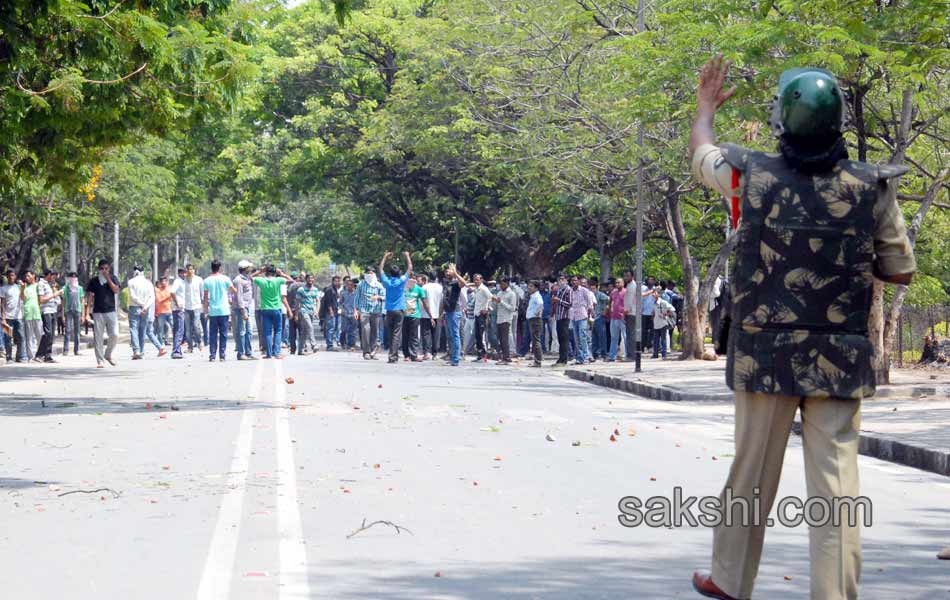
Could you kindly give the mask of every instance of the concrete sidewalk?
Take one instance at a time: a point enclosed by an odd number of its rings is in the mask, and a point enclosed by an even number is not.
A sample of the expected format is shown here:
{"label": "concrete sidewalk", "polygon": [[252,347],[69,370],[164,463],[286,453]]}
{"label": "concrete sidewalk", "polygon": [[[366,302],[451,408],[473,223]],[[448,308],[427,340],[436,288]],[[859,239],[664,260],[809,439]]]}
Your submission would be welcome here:
{"label": "concrete sidewalk", "polygon": [[[926,369],[892,369],[892,384],[879,387],[877,396],[863,402],[860,448],[862,454],[940,474],[950,476],[950,371]],[[732,394],[724,384],[725,360],[709,361],[656,360],[647,358],[643,360],[642,373],[635,373],[633,363],[597,363],[585,366],[572,366],[565,371],[566,375],[575,379],[657,400],[704,403],[706,410],[714,406],[725,417],[732,418]],[[793,430],[800,433],[800,423],[796,421]]]}

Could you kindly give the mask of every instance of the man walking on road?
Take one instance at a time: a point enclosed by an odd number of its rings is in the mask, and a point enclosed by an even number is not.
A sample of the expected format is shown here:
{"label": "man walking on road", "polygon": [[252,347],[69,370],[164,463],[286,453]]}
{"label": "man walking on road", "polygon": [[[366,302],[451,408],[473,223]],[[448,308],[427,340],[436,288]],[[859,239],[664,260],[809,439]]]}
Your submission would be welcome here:
{"label": "man walking on road", "polygon": [[188,352],[192,353],[196,347],[200,350],[202,348],[203,328],[201,323],[202,307],[203,279],[197,275],[194,265],[188,264],[186,268],[186,273],[183,279],[185,327],[185,337],[188,342]]}
{"label": "man walking on road", "polygon": [[46,363],[57,362],[52,358],[53,346],[56,330],[56,323],[62,301],[63,289],[54,289],[55,283],[55,275],[52,271],[46,270],[43,277],[37,284],[37,290],[38,300],[41,308],[42,328],[42,334],[36,355],[36,359]]}
{"label": "man walking on road", "polygon": [[184,278],[187,273],[185,269],[179,268],[176,276],[169,288],[172,298],[172,327],[173,347],[171,359],[183,359],[181,348],[185,337],[186,329],[185,320],[186,316],[185,309],[185,291]]}
{"label": "man walking on road", "polygon": [[406,306],[405,295],[405,284],[412,272],[412,262],[409,252],[403,252],[407,265],[407,270],[404,274],[398,266],[392,266],[388,276],[385,271],[385,262],[392,257],[392,252],[386,252],[381,261],[379,267],[381,281],[385,289],[386,333],[389,346],[389,363],[397,363],[402,340],[402,325]]}
{"label": "man walking on road", "polygon": [[624,309],[625,329],[626,342],[625,345],[625,354],[624,361],[629,362],[634,360],[639,342],[636,338],[636,294],[641,293],[641,287],[634,279],[633,271],[627,270],[623,272],[624,292],[623,305]]}
{"label": "man walking on road", "polygon": [[[713,122],[716,111],[735,91],[722,89],[730,66],[719,55],[701,69],[697,99],[698,109],[690,140],[694,177],[726,197],[741,197],[741,210],[734,211],[733,222],[741,215],[735,259],[725,381],[735,393],[735,457],[722,495],[760,503],[763,516],[768,514],[776,496],[789,432],[796,413],[800,410],[808,494],[831,505],[833,499],[859,497],[857,454],[861,399],[875,394],[874,351],[867,331],[873,278],[907,286],[917,266],[896,198],[894,178],[907,171],[903,166],[876,166],[849,160],[842,130],[844,98],[833,75],[810,67],[782,73],[770,124],[779,137],[779,154],[766,154],[727,144],[716,147]],[[739,523],[714,529],[712,573],[695,572],[692,585],[704,596],[723,599],[748,598],[752,595],[765,533],[765,523],[753,525]],[[856,600],[862,558],[857,519],[809,527],[812,600]]]}
{"label": "man walking on road", "polygon": [[316,333],[319,322],[317,315],[318,311],[318,305],[321,301],[321,291],[314,285],[315,279],[312,274],[307,274],[305,285],[297,289],[296,295],[298,308],[297,317],[298,328],[297,347],[297,354],[302,355],[307,354],[308,346],[311,353],[317,353]]}
{"label": "man walking on road", "polygon": [[511,329],[517,313],[518,305],[518,298],[516,292],[512,289],[510,279],[506,277],[501,279],[499,293],[491,299],[497,304],[496,308],[498,336],[502,356],[498,364],[511,364]]}
{"label": "man walking on road", "polygon": [[228,320],[231,313],[231,307],[229,301],[229,294],[236,293],[236,289],[229,278],[221,273],[221,262],[214,259],[211,264],[211,275],[203,281],[203,308],[208,315],[209,327],[209,362],[215,362],[216,353],[220,361],[226,361],[226,349],[228,328]]}
{"label": "man walking on road", "polygon": [[368,266],[364,273],[363,278],[356,287],[354,309],[354,316],[359,327],[360,343],[362,355],[365,360],[375,359],[378,346],[379,329],[383,311],[383,303],[385,292],[384,288],[379,282],[374,269]]}
{"label": "man walking on road", "polygon": [[576,276],[572,276],[570,283],[570,293],[569,316],[571,327],[575,342],[575,358],[576,364],[586,364],[590,358],[588,336],[588,326],[595,304],[594,298],[590,291],[580,285],[580,279]]}
{"label": "man walking on road", "polygon": [[129,318],[130,340],[133,353],[132,360],[139,360],[143,358],[145,341],[149,340],[155,345],[160,358],[167,352],[155,337],[154,333],[148,325],[148,312],[154,308],[155,296],[153,285],[144,275],[144,268],[136,265],[133,269],[133,277],[128,280],[129,300]]}
{"label": "man walking on road", "polygon": [[89,313],[91,309],[94,329],[94,347],[97,364],[97,368],[103,368],[103,361],[115,366],[112,356],[118,340],[118,321],[116,309],[116,297],[120,290],[118,279],[111,271],[111,263],[107,260],[103,259],[98,262],[98,274],[90,279],[86,287],[86,300],[83,319],[84,324],[89,321]]}

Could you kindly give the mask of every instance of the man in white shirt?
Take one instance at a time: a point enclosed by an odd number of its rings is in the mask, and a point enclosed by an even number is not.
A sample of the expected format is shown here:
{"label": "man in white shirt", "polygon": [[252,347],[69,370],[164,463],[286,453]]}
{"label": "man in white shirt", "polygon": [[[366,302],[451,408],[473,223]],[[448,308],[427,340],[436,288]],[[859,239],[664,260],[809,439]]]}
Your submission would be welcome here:
{"label": "man in white shirt", "polygon": [[182,359],[182,354],[181,349],[182,343],[185,337],[185,285],[184,278],[187,272],[184,268],[179,268],[176,276],[169,286],[169,291],[172,297],[173,337],[173,349],[171,357],[174,359]]}
{"label": "man in white shirt", "polygon": [[52,357],[53,339],[55,332],[56,321],[62,301],[61,297],[63,289],[54,289],[57,274],[47,269],[37,283],[37,294],[41,309],[42,327],[42,333],[36,354],[36,359],[48,363],[56,362]]}
{"label": "man in white shirt", "polygon": [[487,362],[487,351],[485,343],[485,336],[489,313],[491,310],[491,303],[492,295],[490,289],[485,285],[481,274],[475,274],[473,278],[475,288],[473,292],[475,294],[474,311],[475,324],[474,329],[475,343],[479,361]]}
{"label": "man in white shirt", "polygon": [[434,357],[438,352],[440,341],[440,331],[439,322],[441,315],[443,296],[443,288],[433,273],[428,276],[418,276],[425,293],[423,301],[421,326],[422,334],[423,359],[428,360]]}
{"label": "man in white shirt", "polygon": [[153,309],[155,301],[155,292],[152,283],[144,276],[143,267],[136,265],[133,269],[133,277],[128,280],[129,300],[129,317],[130,341],[133,353],[132,360],[139,360],[143,358],[144,352],[144,344],[147,339],[153,343],[159,352],[159,356],[163,356],[167,352],[155,337],[153,330],[148,325],[148,312]]}
{"label": "man in white shirt", "polygon": [[531,367],[541,367],[542,356],[541,339],[544,302],[539,290],[539,283],[535,281],[531,281],[528,285],[528,291],[529,299],[525,317],[529,326],[531,341],[531,349],[534,359]]}
{"label": "man in white shirt", "polygon": [[641,289],[634,280],[633,272],[627,269],[623,274],[623,279],[625,287],[624,296],[624,311],[626,331],[625,350],[625,356],[624,361],[627,362],[634,360],[636,349],[635,329],[636,309],[636,298]]}
{"label": "man in white shirt", "polygon": [[203,277],[197,276],[194,265],[186,264],[186,274],[183,280],[185,325],[185,335],[188,345],[188,352],[192,353],[196,347],[201,351],[202,345],[202,328],[200,319],[202,310]]}
{"label": "man in white shirt", "polygon": [[[26,356],[23,333],[21,290],[16,278],[15,270],[8,269],[5,274],[5,282],[0,289],[0,318],[2,318],[4,346],[7,364],[15,360],[19,362],[25,362]],[[13,348],[15,344],[16,352],[14,359]]]}

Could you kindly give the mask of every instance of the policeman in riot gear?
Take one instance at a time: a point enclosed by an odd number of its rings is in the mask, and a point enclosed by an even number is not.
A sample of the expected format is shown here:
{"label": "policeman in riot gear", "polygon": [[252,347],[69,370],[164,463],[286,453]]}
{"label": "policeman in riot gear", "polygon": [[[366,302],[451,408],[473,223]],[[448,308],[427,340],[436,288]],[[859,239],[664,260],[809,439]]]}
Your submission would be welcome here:
{"label": "policeman in riot gear", "polygon": [[[779,140],[778,153],[763,153],[728,144],[716,146],[712,122],[717,109],[733,95],[735,88],[723,89],[730,65],[719,55],[701,69],[697,99],[698,109],[690,140],[694,177],[725,197],[738,197],[739,221],[731,281],[726,379],[735,396],[735,457],[725,486],[735,498],[758,499],[766,516],[775,499],[789,432],[796,412],[800,410],[808,497],[859,497],[857,461],[861,399],[874,395],[873,347],[867,335],[873,278],[908,285],[917,266],[896,199],[896,180],[907,168],[890,165],[873,165],[849,160],[843,131],[845,101],[834,76],[820,69],[794,69],[781,74],[770,125]],[[695,572],[692,585],[704,596],[723,599],[751,598],[763,543],[766,524],[737,523],[714,529],[712,572]],[[809,528],[812,600],[857,599],[861,557],[858,527],[843,523]]]}

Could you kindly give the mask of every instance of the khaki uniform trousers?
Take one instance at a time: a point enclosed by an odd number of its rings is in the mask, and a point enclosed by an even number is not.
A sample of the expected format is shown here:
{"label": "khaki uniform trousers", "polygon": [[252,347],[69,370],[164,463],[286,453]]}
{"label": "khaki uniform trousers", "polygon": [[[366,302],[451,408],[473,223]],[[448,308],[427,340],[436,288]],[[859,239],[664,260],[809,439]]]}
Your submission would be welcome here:
{"label": "khaki uniform trousers", "polygon": [[[725,486],[732,489],[732,498],[753,498],[753,488],[758,487],[763,514],[767,515],[773,506],[781,474],[786,446],[796,410],[801,409],[802,433],[807,491],[808,497],[857,497],[859,493],[857,458],[859,441],[860,401],[824,398],[807,398],[736,391],[735,396],[735,457]],[[859,527],[848,527],[846,510],[840,528],[829,525],[809,528],[811,600],[853,600],[858,598],[858,583],[861,567]],[[720,525],[714,529],[712,579],[725,593],[740,599],[751,598],[760,559],[766,527],[763,516],[761,526]],[[788,517],[796,516],[796,510],[788,509]],[[719,499],[724,502],[725,488]]]}

